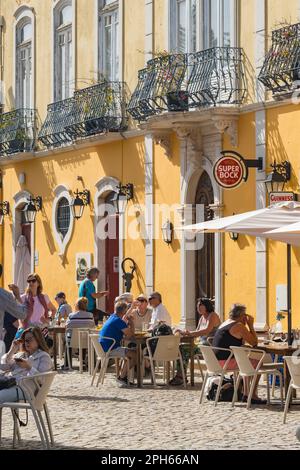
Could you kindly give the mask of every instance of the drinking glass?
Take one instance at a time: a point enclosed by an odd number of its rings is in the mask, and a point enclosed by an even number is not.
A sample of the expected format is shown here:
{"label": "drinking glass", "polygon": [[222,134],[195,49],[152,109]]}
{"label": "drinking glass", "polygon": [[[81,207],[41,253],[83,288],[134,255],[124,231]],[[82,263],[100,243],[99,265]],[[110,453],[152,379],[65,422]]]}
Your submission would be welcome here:
{"label": "drinking glass", "polygon": [[142,324],[142,332],[147,332],[149,328],[149,323],[145,322]]}

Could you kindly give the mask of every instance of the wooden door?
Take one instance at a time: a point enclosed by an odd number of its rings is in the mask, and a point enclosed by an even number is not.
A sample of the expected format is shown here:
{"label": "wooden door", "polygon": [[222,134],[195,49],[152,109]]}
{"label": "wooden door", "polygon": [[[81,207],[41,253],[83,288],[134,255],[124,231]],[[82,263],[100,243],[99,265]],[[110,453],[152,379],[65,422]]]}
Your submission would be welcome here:
{"label": "wooden door", "polygon": [[113,215],[109,217],[109,224],[111,227],[115,226],[115,230],[110,230],[106,239],[106,247],[105,251],[106,259],[105,268],[106,276],[106,288],[109,292],[109,295],[106,299],[106,311],[111,314],[114,310],[114,300],[119,294],[119,218],[117,215]]}
{"label": "wooden door", "polygon": [[[205,297],[213,299],[215,296],[215,238],[214,234],[204,234],[204,244],[201,250],[198,250],[196,256],[196,298]],[[207,173],[203,172],[199,181],[196,194],[196,204],[200,204],[204,205],[205,221],[213,219],[214,215],[209,206],[209,205],[214,203],[214,199],[213,188],[209,177]]]}

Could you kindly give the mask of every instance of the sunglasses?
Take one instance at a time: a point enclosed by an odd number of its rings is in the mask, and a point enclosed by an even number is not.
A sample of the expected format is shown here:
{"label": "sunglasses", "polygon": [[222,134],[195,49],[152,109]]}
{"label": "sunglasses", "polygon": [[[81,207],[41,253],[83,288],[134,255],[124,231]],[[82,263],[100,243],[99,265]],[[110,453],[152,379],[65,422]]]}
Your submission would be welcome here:
{"label": "sunglasses", "polygon": [[147,302],[147,300],[142,298],[141,300],[141,298],[139,299],[140,298],[136,299],[140,302]]}
{"label": "sunglasses", "polygon": [[32,342],[34,338],[32,337],[30,338],[26,338],[24,341],[24,343],[28,343]]}
{"label": "sunglasses", "polygon": [[27,283],[36,283],[37,281],[37,279],[31,279],[27,280]]}

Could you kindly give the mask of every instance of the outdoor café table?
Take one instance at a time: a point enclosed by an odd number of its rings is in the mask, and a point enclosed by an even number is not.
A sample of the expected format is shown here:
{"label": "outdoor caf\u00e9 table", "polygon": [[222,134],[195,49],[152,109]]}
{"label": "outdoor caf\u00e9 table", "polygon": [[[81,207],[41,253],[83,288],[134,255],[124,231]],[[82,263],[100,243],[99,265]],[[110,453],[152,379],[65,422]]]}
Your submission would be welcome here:
{"label": "outdoor caf\u00e9 table", "polygon": [[51,326],[53,327],[48,327],[48,331],[53,334],[53,353],[54,365],[54,369],[57,370],[57,335],[60,334],[64,334],[65,336],[66,327],[64,326]]}
{"label": "outdoor caf\u00e9 table", "polygon": [[[152,336],[148,333],[144,334],[138,334],[133,337],[130,340],[136,343],[137,349],[137,388],[141,388],[143,383],[142,370],[141,371],[142,363],[142,346],[146,344],[146,340]],[[181,337],[181,344],[190,344],[190,365],[191,385],[194,386],[194,337]],[[170,373],[170,365],[168,362],[167,369],[167,380],[169,383]]]}
{"label": "outdoor caf\u00e9 table", "polygon": [[[136,333],[133,337],[129,339],[129,342],[133,342],[136,344],[137,360],[137,388],[141,388],[143,384],[142,370],[142,356],[143,350],[142,346],[146,346],[146,340],[151,337],[151,334],[144,332],[146,333]],[[128,341],[128,338],[125,339]]]}
{"label": "outdoor caf\u00e9 table", "polygon": [[[293,354],[297,349],[287,345],[288,344],[282,343],[278,343],[272,342],[268,344],[262,343],[258,343],[257,349],[260,349],[266,352],[266,353],[283,356],[292,356]],[[284,362],[284,380],[285,396],[287,395],[288,387],[291,379],[289,371],[285,361]]]}
{"label": "outdoor caf\u00e9 table", "polygon": [[184,336],[182,336],[181,339],[181,344],[189,344],[190,348],[190,374],[191,386],[194,386],[194,355],[195,339],[194,337]]}

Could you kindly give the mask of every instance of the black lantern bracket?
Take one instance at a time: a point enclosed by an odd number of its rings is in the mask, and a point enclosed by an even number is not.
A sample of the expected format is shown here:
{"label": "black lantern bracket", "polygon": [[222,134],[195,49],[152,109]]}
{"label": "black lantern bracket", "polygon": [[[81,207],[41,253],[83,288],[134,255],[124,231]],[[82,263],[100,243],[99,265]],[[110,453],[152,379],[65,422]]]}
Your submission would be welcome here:
{"label": "black lantern bracket", "polygon": [[119,195],[123,195],[126,196],[127,200],[129,200],[133,199],[133,189],[134,187],[132,183],[129,183],[125,185],[120,184],[117,186],[118,192]]}
{"label": "black lantern bracket", "polygon": [[77,189],[75,193],[75,197],[81,199],[84,205],[84,206],[88,206],[90,204],[91,200],[90,191],[86,189],[82,191],[81,192]]}
{"label": "black lantern bracket", "polygon": [[10,206],[8,201],[3,201],[5,202],[0,202],[0,217],[1,215],[4,216],[9,216],[10,212]]}
{"label": "black lantern bracket", "polygon": [[30,197],[28,201],[29,206],[31,202],[35,208],[37,213],[43,209],[43,201],[41,196],[38,196],[34,198]]}
{"label": "black lantern bracket", "polygon": [[245,171],[243,179],[245,183],[248,179],[249,173],[249,168],[255,168],[260,171],[264,170],[263,169],[263,158],[253,159],[245,159],[242,155],[235,151],[229,150],[225,150],[221,152],[221,155],[225,156],[229,155],[233,155],[237,157],[243,164],[245,168]]}

